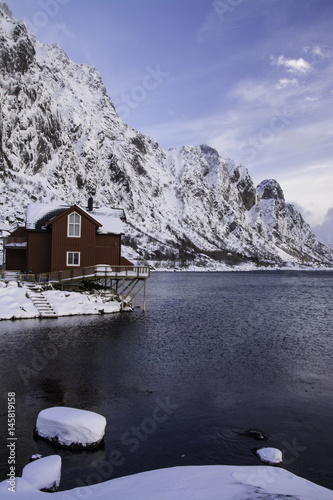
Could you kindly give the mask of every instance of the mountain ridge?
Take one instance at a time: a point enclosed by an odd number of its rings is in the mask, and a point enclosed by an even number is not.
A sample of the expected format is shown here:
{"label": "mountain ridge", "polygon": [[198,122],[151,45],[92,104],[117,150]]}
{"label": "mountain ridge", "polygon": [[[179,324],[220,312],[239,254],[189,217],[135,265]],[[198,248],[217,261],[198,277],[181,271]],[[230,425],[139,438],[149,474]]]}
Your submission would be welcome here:
{"label": "mountain ridge", "polygon": [[130,248],[131,257],[156,261],[165,258],[182,262],[202,261],[200,254],[225,261],[227,255],[243,260],[265,263],[290,263],[310,265],[333,265],[332,250],[318,242],[310,227],[293,205],[286,203],[281,186],[274,180],[264,180],[256,188],[247,169],[231,160],[222,158],[216,150],[207,145],[173,148],[167,151],[161,148],[155,140],[130,127],[119,117],[97,70],[93,67],[72,62],[59,45],[41,44],[28,29],[26,23],[14,19],[0,3],[0,42],[1,107],[0,148],[0,189],[3,201],[0,207],[0,220],[13,226],[24,222],[26,206],[32,202],[57,202],[85,204],[92,195],[97,205],[121,206],[125,209],[128,221],[124,242]]}

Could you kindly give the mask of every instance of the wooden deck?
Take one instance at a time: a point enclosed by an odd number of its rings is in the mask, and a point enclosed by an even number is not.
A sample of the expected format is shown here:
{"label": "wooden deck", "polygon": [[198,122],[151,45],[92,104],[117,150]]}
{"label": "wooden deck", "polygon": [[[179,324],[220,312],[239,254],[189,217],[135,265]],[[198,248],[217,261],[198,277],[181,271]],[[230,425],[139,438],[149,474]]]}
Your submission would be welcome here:
{"label": "wooden deck", "polygon": [[[141,309],[145,310],[146,281],[150,276],[150,267],[146,266],[113,266],[101,264],[82,268],[73,268],[66,270],[40,274],[23,274],[18,271],[1,271],[1,279],[9,281],[14,280],[26,283],[37,283],[41,284],[50,283],[58,283],[66,285],[73,283],[88,281],[95,282],[106,288],[112,288],[122,297],[122,303],[124,308],[135,300]],[[143,291],[143,299],[139,298],[139,293]]]}

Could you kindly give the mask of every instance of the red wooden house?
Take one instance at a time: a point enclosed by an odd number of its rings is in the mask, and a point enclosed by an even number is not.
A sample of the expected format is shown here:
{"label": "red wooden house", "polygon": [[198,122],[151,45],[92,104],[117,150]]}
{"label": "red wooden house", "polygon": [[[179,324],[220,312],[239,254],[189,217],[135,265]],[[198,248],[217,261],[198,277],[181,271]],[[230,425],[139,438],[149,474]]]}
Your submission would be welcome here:
{"label": "red wooden house", "polygon": [[84,267],[98,264],[119,265],[130,265],[132,264],[121,256],[121,236],[123,232],[123,223],[126,219],[123,209],[99,208],[93,209],[91,200],[87,211],[77,205],[69,206],[57,206],[45,204],[32,204],[28,206],[26,223],[25,227],[18,227],[8,238],[5,246],[6,252],[6,269],[19,270],[23,273],[31,272],[36,274],[69,269],[76,267]]}

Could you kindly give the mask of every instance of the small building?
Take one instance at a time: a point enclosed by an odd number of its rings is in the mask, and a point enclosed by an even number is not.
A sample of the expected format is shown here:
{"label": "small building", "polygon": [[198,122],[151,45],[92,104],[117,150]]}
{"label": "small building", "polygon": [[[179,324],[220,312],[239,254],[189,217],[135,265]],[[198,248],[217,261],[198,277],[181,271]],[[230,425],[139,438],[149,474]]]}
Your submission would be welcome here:
{"label": "small building", "polygon": [[10,226],[9,226],[5,223],[0,222],[0,269],[2,269],[4,260],[5,260],[4,255],[5,250],[4,247],[5,242],[7,238],[10,234],[11,230]]}
{"label": "small building", "polygon": [[6,255],[6,269],[19,270],[23,273],[29,273],[37,274],[103,264],[114,266],[133,265],[121,256],[121,236],[123,232],[123,224],[125,220],[125,214],[123,209],[102,208],[93,208],[91,198],[88,204],[88,210],[76,205],[70,206],[43,204],[34,203],[28,206],[25,227],[19,227],[8,237],[5,245]]}

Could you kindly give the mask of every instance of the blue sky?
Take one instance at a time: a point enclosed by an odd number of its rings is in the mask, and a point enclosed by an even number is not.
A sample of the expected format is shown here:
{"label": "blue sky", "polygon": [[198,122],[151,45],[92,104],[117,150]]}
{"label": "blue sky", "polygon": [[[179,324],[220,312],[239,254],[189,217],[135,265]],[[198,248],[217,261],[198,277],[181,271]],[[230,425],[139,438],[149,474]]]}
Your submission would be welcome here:
{"label": "blue sky", "polygon": [[60,44],[73,61],[94,66],[98,69],[120,116],[130,125],[155,139],[166,149],[187,144],[208,144],[216,148],[223,157],[231,158],[247,167],[255,183],[267,178],[274,178],[282,185],[287,201],[294,203],[311,225],[323,224],[333,243],[333,206],[333,126],[332,122],[333,76],[333,2],[328,0],[6,0],[15,18],[24,19],[40,41]]}

